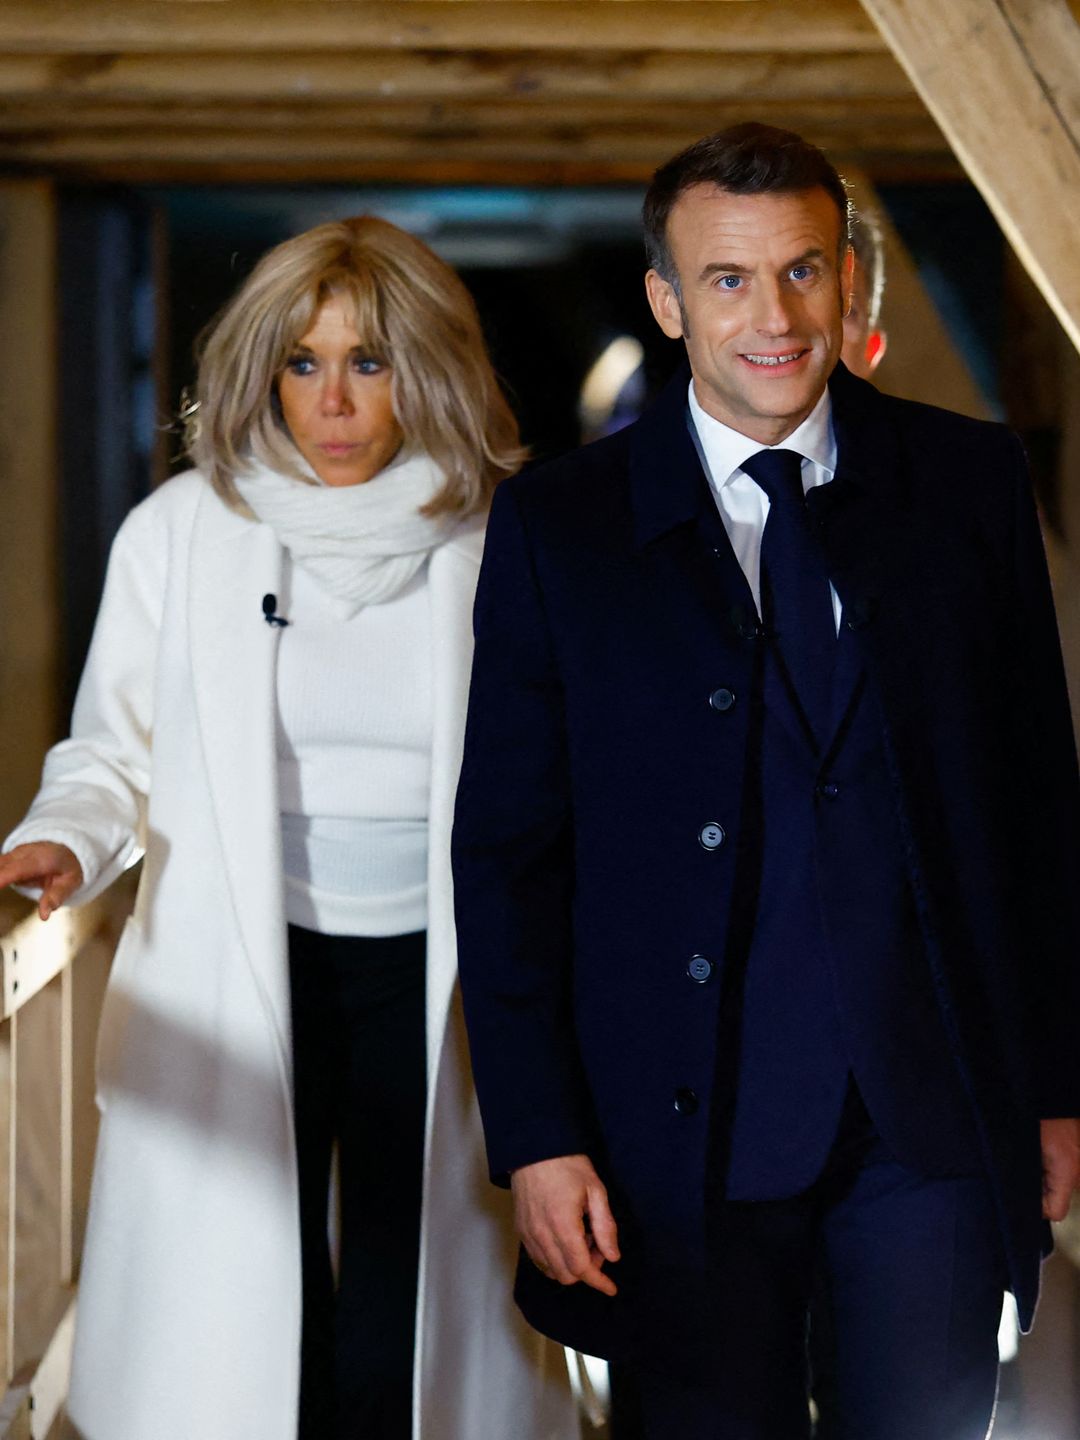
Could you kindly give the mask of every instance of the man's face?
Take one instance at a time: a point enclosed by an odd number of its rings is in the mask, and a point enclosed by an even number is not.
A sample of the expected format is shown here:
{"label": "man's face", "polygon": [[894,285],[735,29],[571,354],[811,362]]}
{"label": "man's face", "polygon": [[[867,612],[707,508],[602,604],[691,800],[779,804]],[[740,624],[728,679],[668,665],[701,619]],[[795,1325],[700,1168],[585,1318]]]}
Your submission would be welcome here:
{"label": "man's face", "polygon": [[835,203],[823,188],[784,194],[736,195],[711,185],[698,185],[680,194],[669,216],[667,239],[680,284],[682,305],[673,287],[655,271],[648,272],[646,286],[652,312],[666,335],[685,340],[698,400],[708,414],[763,444],[778,444],[813,410],[839,357],[842,341],[841,219]]}

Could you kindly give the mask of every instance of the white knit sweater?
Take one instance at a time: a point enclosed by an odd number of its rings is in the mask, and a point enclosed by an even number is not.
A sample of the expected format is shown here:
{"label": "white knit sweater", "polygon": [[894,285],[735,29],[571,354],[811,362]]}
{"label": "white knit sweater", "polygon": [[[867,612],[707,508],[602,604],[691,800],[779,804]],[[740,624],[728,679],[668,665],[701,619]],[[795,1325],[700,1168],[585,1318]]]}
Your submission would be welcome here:
{"label": "white knit sweater", "polygon": [[291,623],[281,631],[277,676],[277,755],[286,887],[286,912],[289,922],[325,933],[380,936],[426,928],[426,869],[432,727],[430,615],[426,565],[398,596],[345,618],[345,606],[322,590],[303,568],[287,563],[284,589],[277,608]]}

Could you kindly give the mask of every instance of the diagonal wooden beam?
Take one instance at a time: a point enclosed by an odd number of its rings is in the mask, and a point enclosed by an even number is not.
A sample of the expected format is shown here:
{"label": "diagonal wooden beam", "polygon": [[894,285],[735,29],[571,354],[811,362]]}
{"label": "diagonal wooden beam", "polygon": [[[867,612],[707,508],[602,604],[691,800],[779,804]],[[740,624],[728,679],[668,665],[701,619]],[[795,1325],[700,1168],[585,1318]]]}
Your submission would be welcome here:
{"label": "diagonal wooden beam", "polygon": [[1075,139],[1080,135],[1080,78],[1076,66],[1080,50],[1080,0],[1071,0],[1067,3],[1043,0],[1006,0],[1002,7],[1020,45],[1030,58],[1049,101],[1058,110]]}
{"label": "diagonal wooden beam", "polygon": [[1080,80],[1080,22],[1069,0],[862,0],[998,221],[1007,238],[1076,346],[1080,350]]}

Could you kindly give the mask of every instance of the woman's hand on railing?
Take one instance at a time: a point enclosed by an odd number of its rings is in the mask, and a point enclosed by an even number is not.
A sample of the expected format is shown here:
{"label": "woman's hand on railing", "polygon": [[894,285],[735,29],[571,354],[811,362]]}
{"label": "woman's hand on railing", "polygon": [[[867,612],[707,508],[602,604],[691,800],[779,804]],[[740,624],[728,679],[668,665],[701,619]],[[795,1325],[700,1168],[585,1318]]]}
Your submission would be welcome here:
{"label": "woman's hand on railing", "polygon": [[0,887],[17,884],[40,888],[42,892],[38,907],[39,916],[44,921],[72,895],[83,882],[82,868],[76,856],[68,847],[58,843],[43,841],[23,844],[0,856]]}

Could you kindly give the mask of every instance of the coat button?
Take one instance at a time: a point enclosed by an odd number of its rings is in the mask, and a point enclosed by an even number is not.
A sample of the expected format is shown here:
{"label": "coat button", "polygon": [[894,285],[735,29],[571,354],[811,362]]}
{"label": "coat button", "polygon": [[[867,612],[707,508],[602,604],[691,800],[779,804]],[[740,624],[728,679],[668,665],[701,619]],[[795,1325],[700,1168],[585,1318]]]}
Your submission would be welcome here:
{"label": "coat button", "polygon": [[819,797],[830,799],[834,799],[838,797],[840,793],[839,787],[836,783],[830,782],[820,784],[816,788],[816,792]]}
{"label": "coat button", "polygon": [[674,1107],[679,1115],[690,1116],[697,1112],[699,1105],[698,1097],[693,1089],[686,1087],[682,1087],[675,1092],[674,1099]]}
{"label": "coat button", "polygon": [[723,843],[725,839],[725,830],[716,822],[709,822],[703,826],[699,833],[699,842],[705,850],[711,851],[718,849]]}
{"label": "coat button", "polygon": [[710,706],[717,712],[724,713],[730,710],[735,704],[735,695],[731,690],[725,687],[720,687],[713,691],[709,698]]}
{"label": "coat button", "polygon": [[713,971],[713,963],[702,955],[694,955],[687,964],[687,972],[691,979],[700,984],[706,982],[710,977]]}

